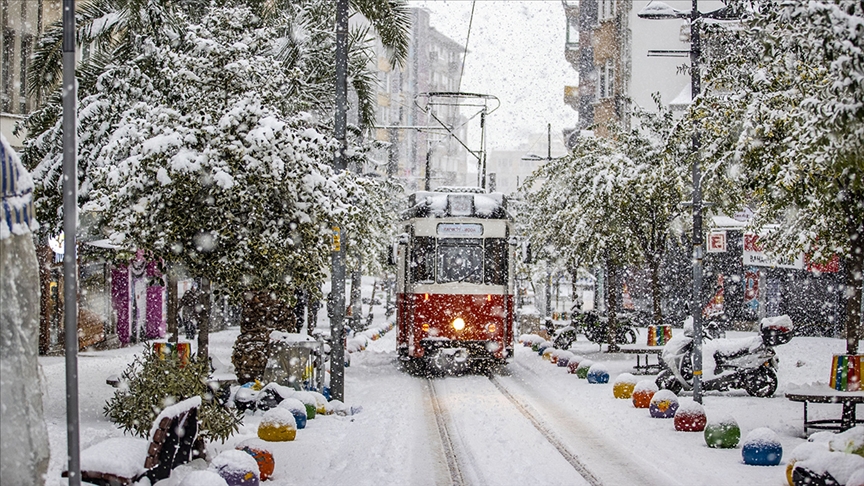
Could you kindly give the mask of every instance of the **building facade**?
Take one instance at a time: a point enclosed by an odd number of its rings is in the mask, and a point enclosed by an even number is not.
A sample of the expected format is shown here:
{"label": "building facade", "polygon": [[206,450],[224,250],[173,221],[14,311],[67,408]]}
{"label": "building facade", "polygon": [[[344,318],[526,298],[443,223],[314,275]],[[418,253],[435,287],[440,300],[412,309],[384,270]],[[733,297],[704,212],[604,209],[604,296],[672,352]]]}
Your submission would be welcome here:
{"label": "building facade", "polygon": [[30,59],[40,36],[47,26],[61,18],[61,0],[0,0],[0,26],[2,26],[2,36],[0,48],[0,80],[3,84],[0,88],[0,130],[15,149],[21,149],[23,137],[14,135],[15,125],[35,107],[35,99],[28,95],[27,77],[30,66]]}
{"label": "building facade", "polygon": [[[429,10],[418,8],[412,10],[411,38],[408,59],[404,66],[391,67],[381,42],[376,40],[376,58],[374,67],[378,74],[379,84],[376,128],[371,136],[388,146],[372,154],[376,165],[364,169],[383,175],[394,176],[402,180],[409,192],[424,188],[428,156],[432,186],[476,185],[476,181],[469,176],[467,151],[424,109],[422,94],[436,92],[459,92],[462,59],[465,53],[464,47],[431,27]],[[458,107],[435,107],[435,116],[440,119],[463,141],[466,135],[465,120]]]}

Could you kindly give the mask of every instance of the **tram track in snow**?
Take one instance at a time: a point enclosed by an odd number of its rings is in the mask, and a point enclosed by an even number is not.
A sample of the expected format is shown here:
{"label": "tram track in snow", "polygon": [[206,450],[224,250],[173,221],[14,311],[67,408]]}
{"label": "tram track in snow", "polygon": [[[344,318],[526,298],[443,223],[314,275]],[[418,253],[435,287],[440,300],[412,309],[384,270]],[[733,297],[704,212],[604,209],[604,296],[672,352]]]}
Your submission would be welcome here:
{"label": "tram track in snow", "polygon": [[455,486],[468,486],[463,476],[458,455],[451,438],[451,432],[448,426],[448,412],[439,400],[434,381],[433,379],[427,377],[426,380],[435,419],[452,485]]}
{"label": "tram track in snow", "polygon": [[[436,388],[435,379],[426,377],[426,381],[432,407],[451,482],[455,486],[466,486],[472,484],[472,474],[480,474],[472,457],[471,451],[466,449],[464,444],[459,442],[457,429],[446,404],[440,397]],[[519,416],[525,418],[535,430],[539,433],[543,440],[553,447],[569,466],[588,484],[592,486],[602,486],[603,484],[589,469],[580,458],[567,447],[548,424],[533,411],[531,407],[518,398],[494,375],[488,375],[488,380],[508,403],[519,412]]]}
{"label": "tram track in snow", "polygon": [[570,451],[548,424],[531,411],[528,405],[525,404],[509,391],[496,376],[490,374],[489,379],[492,383],[507,399],[532,425],[558,452],[573,468],[582,478],[592,486],[602,486],[602,484],[579,458],[577,455]]}

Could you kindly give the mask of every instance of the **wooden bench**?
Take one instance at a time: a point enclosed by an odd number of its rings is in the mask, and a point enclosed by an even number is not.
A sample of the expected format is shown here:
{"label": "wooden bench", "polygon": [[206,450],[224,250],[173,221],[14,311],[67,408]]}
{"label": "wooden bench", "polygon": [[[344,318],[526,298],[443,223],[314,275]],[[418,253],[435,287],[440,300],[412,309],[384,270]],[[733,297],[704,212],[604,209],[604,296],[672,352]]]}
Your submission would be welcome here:
{"label": "wooden bench", "polygon": [[[804,434],[809,429],[833,430],[842,431],[850,429],[860,422],[856,416],[856,405],[864,402],[864,392],[846,392],[835,390],[825,385],[811,385],[785,393],[788,400],[804,403]],[[840,419],[830,419],[808,420],[808,403],[833,403],[842,404],[842,410]]]}
{"label": "wooden bench", "polygon": [[[200,397],[193,397],[166,408],[156,419],[148,439],[125,437],[113,438],[100,442],[82,451],[80,456],[81,476],[82,481],[102,486],[118,486],[132,484],[145,477],[149,479],[151,484],[169,477],[174,468],[191,460],[196,439],[198,435],[198,412],[201,402]],[[68,471],[64,471],[61,476],[68,477]]]}
{"label": "wooden bench", "polygon": [[[658,374],[663,368],[660,358],[663,348],[662,346],[652,347],[639,346],[639,347],[623,345],[619,351],[626,354],[635,354],[637,363],[634,367],[634,374],[639,375],[647,375]],[[653,364],[649,363],[649,357],[652,355],[657,356],[657,362]],[[641,362],[644,357],[644,364]]]}

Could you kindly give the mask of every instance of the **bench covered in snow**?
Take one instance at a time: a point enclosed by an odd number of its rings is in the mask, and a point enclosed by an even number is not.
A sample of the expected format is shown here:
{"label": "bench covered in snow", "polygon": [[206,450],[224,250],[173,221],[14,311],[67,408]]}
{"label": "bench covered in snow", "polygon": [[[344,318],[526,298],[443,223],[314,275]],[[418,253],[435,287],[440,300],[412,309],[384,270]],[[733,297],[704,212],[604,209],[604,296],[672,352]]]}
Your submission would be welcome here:
{"label": "bench covered in snow", "polygon": [[[196,396],[175,404],[164,409],[155,420],[149,434],[149,439],[126,437],[112,438],[98,443],[82,451],[80,457],[81,477],[82,481],[103,486],[129,485],[144,477],[148,477],[151,483],[168,478],[174,468],[191,460],[194,444],[198,434],[198,410],[201,404],[201,398]],[[64,471],[62,477],[68,477],[68,471]]]}

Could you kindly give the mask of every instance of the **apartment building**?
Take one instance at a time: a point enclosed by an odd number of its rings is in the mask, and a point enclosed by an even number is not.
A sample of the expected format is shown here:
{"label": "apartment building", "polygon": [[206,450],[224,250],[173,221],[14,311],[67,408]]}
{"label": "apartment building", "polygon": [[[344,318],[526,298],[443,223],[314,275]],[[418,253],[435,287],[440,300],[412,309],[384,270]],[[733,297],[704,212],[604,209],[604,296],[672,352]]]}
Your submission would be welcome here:
{"label": "apartment building", "polygon": [[[564,87],[564,101],[576,111],[578,118],[577,129],[570,137],[578,136],[580,131],[596,125],[596,133],[601,136],[606,133],[602,125],[610,121],[631,124],[630,114],[636,106],[651,110],[655,109],[652,94],[659,93],[663,104],[682,107],[690,103],[690,77],[680,69],[689,65],[689,19],[661,20],[639,19],[638,14],[654,0],[590,0],[568,1],[562,1],[567,24],[567,34],[564,52],[565,58],[579,74],[579,85]],[[711,11],[723,7],[723,3],[717,0],[699,2],[700,11]],[[682,7],[683,2],[676,2],[675,6]],[[689,10],[690,2],[686,2],[685,10]]]}
{"label": "apartment building", "polygon": [[15,125],[35,107],[35,100],[27,94],[27,78],[31,57],[41,33],[52,23],[61,19],[61,0],[0,0],[0,25],[2,25],[2,45],[0,45],[0,79],[2,83],[0,90],[0,130],[15,149],[21,148],[23,137],[14,135]]}
{"label": "apartment building", "polygon": [[[465,51],[465,47],[430,26],[430,11],[418,8],[412,10],[411,40],[408,59],[404,66],[391,68],[381,43],[376,42],[376,68],[379,80],[377,126],[373,133],[374,139],[390,144],[387,148],[376,151],[373,155],[377,165],[365,169],[384,175],[394,176],[403,180],[409,192],[424,187],[428,156],[432,186],[476,185],[476,172],[469,174],[469,158],[467,152],[457,140],[446,132],[421,106],[425,106],[419,95],[432,92],[457,92],[460,86],[461,64]],[[466,135],[465,120],[457,106],[440,106],[435,108],[435,116],[441,120],[459,137],[464,140]]]}

